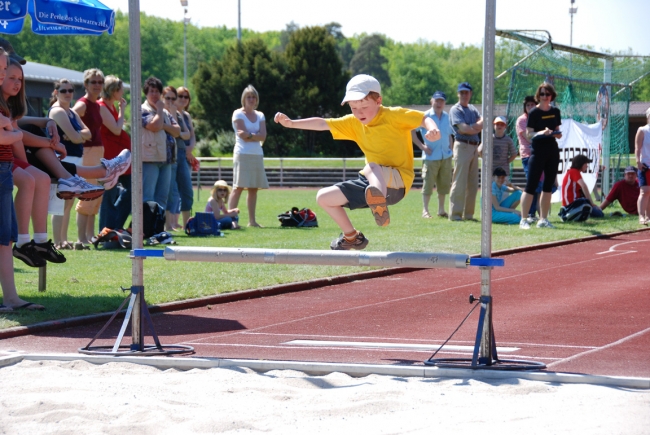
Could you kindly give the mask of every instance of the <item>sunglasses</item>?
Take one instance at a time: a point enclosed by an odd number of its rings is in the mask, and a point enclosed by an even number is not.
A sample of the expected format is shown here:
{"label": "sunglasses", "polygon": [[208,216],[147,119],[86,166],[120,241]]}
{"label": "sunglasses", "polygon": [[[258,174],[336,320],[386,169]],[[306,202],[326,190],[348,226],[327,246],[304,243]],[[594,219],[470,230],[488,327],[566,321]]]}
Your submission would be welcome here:
{"label": "sunglasses", "polygon": [[92,80],[88,82],[89,84],[94,85],[103,85],[104,83],[104,81],[102,80],[98,81],[96,80]]}
{"label": "sunglasses", "polygon": [[553,94],[549,93],[540,92],[539,95],[540,97],[553,96],[551,95]]}
{"label": "sunglasses", "polygon": [[189,99],[189,95],[180,95],[179,94],[178,99]]}
{"label": "sunglasses", "polygon": [[72,94],[74,93],[74,90],[72,89],[60,89],[59,88],[58,93],[65,94],[69,93]]}
{"label": "sunglasses", "polygon": [[175,97],[164,97],[165,100],[170,101],[168,100],[175,101],[178,99]]}
{"label": "sunglasses", "polygon": [[226,188],[219,188],[218,187],[217,192],[228,192],[228,189]]}

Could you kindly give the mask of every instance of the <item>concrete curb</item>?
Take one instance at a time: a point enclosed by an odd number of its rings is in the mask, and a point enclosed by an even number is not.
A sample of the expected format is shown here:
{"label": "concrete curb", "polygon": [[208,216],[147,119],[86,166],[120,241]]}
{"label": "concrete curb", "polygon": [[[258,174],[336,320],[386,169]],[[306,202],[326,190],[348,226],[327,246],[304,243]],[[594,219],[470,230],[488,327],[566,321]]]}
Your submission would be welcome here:
{"label": "concrete curb", "polygon": [[[294,283],[282,284],[255,289],[216,295],[206,297],[148,306],[151,313],[160,313],[177,311],[209,305],[226,303],[256,298],[266,297],[348,283],[355,281],[387,276],[421,270],[412,268],[389,268],[361,272],[338,276],[322,278]],[[0,331],[0,339],[16,337],[70,327],[81,326],[108,320],[113,313],[108,312],[38,323],[32,325],[9,328]],[[605,239],[638,232],[650,231],[650,227],[640,229],[607,234],[599,234],[576,239],[565,240],[502,250],[493,252],[492,256],[497,257],[579,243],[600,239]],[[122,318],[126,310],[123,310],[117,318]],[[477,259],[478,254],[470,256]]]}
{"label": "concrete curb", "polygon": [[363,377],[371,374],[389,376],[408,377],[467,379],[491,380],[508,379],[520,379],[550,383],[583,384],[622,388],[643,389],[650,389],[650,379],[642,378],[590,375],[556,372],[492,370],[488,369],[442,368],[426,366],[412,366],[334,363],[287,361],[206,358],[119,356],[94,356],[75,354],[20,354],[0,358],[0,368],[25,361],[84,361],[95,364],[104,364],[112,362],[123,362],[151,366],[163,370],[172,368],[180,370],[243,367],[260,372],[267,372],[273,370],[294,370],[317,376],[337,372],[344,373],[353,377]]}

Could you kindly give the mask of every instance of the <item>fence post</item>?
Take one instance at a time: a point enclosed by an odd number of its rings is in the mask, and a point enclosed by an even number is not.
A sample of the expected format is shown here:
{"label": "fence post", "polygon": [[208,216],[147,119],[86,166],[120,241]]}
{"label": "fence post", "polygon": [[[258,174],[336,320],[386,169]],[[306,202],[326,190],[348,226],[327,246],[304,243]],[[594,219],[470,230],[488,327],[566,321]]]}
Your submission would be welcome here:
{"label": "fence post", "polygon": [[283,159],[284,158],[280,157],[280,187],[283,187]]}
{"label": "fence post", "polygon": [[219,157],[218,160],[218,179],[220,180],[222,179],[221,172],[221,157]]}
{"label": "fence post", "polygon": [[197,173],[197,201],[200,201],[200,195],[201,187],[200,180],[201,168],[199,163],[199,167]]}
{"label": "fence post", "polygon": [[342,181],[345,182],[346,180],[346,158],[343,158],[343,177]]}

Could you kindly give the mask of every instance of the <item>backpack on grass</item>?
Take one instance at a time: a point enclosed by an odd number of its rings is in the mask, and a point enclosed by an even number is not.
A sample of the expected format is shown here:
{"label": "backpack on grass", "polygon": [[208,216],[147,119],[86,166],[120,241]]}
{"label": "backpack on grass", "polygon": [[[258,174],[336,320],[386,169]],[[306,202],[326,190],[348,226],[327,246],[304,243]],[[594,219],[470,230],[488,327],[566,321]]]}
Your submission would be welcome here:
{"label": "backpack on grass", "polygon": [[590,216],[591,210],[592,212],[592,207],[589,202],[586,198],[579,198],[565,207],[561,207],[558,214],[561,218],[563,222],[579,222],[586,221]]}
{"label": "backpack on grass", "polygon": [[208,236],[210,235],[221,236],[220,225],[214,217],[213,213],[207,212],[196,212],[194,217],[191,217],[188,221],[185,227],[185,231],[188,236]]}
{"label": "backpack on grass", "polygon": [[[156,202],[154,201],[145,201],[143,205],[142,213],[143,217],[143,236],[144,240],[148,239],[157,234],[164,232],[165,228],[165,209]],[[133,222],[132,221],[128,228],[132,233],[132,226]]]}
{"label": "backpack on grass", "polygon": [[281,214],[278,217],[282,227],[318,227],[318,224],[316,214],[308,208],[299,209],[294,206],[291,210]]}

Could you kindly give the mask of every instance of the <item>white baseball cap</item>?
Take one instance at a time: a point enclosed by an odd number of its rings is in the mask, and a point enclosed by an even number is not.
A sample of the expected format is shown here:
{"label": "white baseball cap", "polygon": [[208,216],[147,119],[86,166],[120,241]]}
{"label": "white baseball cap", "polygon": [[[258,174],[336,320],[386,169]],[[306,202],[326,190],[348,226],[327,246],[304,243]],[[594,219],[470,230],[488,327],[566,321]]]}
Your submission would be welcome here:
{"label": "white baseball cap", "polygon": [[360,74],[353,77],[348,83],[346,87],[346,93],[341,105],[343,105],[347,102],[352,101],[362,100],[371,92],[375,92],[381,94],[381,88],[379,82],[372,76],[364,74]]}

